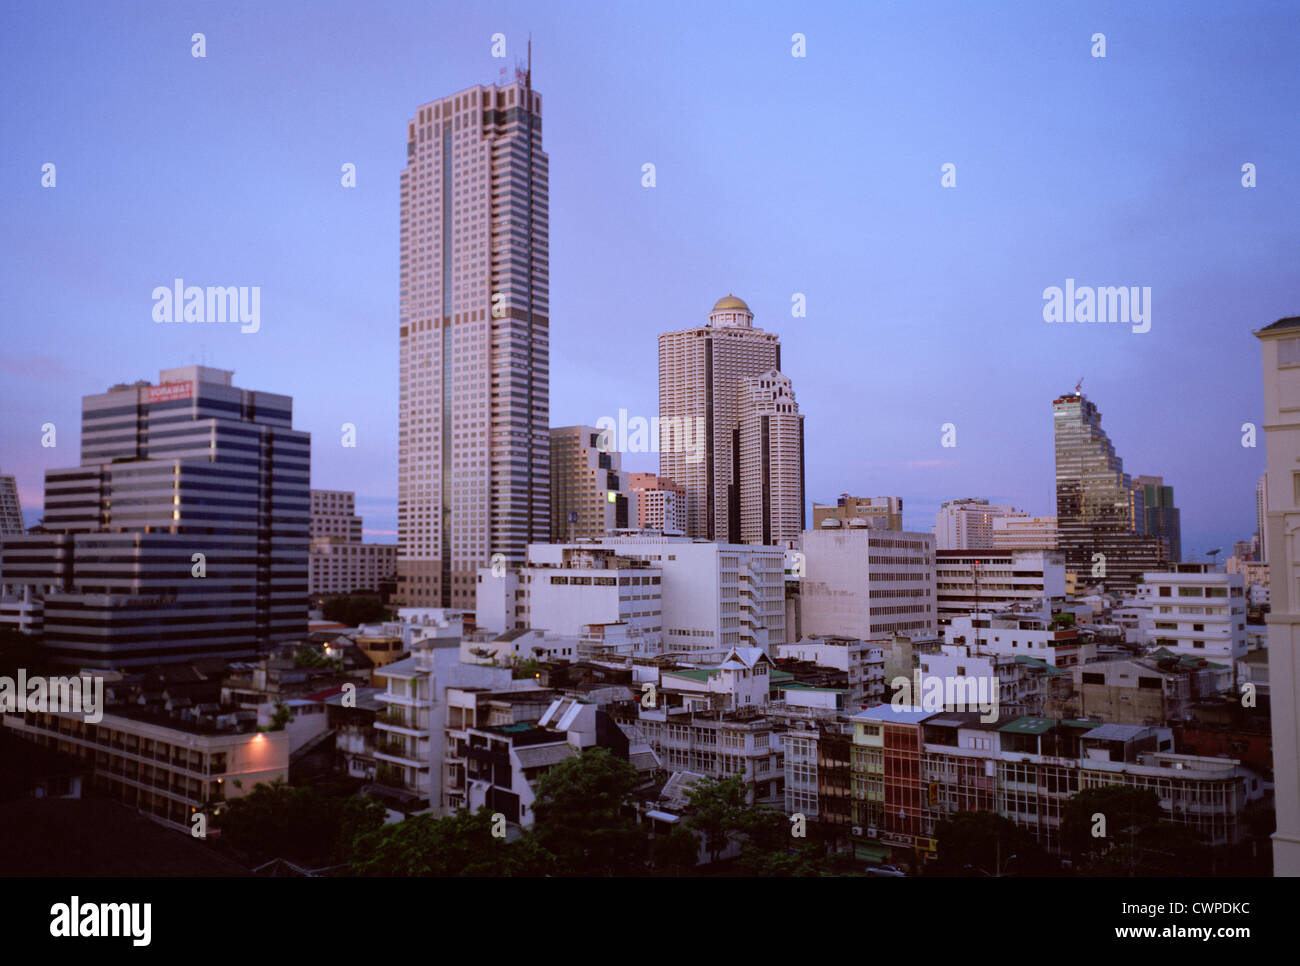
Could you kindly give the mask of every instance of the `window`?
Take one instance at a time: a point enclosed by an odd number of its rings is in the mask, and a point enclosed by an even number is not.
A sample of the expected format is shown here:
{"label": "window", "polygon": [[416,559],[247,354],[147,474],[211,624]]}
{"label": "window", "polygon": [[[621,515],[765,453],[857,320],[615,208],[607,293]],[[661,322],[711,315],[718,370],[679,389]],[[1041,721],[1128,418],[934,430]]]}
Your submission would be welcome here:
{"label": "window", "polygon": [[1278,340],[1278,366],[1300,365],[1300,337]]}

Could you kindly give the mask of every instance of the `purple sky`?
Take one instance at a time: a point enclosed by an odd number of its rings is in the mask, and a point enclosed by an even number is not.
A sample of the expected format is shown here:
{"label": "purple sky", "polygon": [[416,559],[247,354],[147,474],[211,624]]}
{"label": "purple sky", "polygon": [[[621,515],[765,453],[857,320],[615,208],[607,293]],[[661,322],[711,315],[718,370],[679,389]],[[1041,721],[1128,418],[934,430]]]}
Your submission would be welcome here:
{"label": "purple sky", "polygon": [[[2,283],[8,306],[0,374],[0,471],[16,474],[25,507],[39,509],[44,469],[78,463],[80,396],[195,361],[235,370],[236,385],[293,395],[296,426],[313,432],[313,486],[355,490],[371,536],[391,541],[396,519],[398,175],[405,158],[405,121],[417,105],[512,69],[531,30],[551,171],[552,425],[591,423],[622,408],[648,417],[657,407],[656,334],[702,323],[715,299],[734,291],[780,339],[806,425],[809,500],[833,501],[838,493],[903,496],[909,528],[929,530],[940,501],[971,495],[1054,514],[1051,400],[1081,378],[1129,472],[1161,475],[1176,488],[1187,558],[1249,535],[1264,451],[1241,446],[1241,424],[1260,421],[1260,349],[1250,330],[1298,312],[1300,23],[1291,4],[883,4],[522,4],[8,4],[0,11]],[[178,276],[195,285],[260,285],[262,329],[154,324],[150,292]],[[1151,287],[1152,328],[1044,323],[1043,289],[1066,282]],[[340,446],[341,423],[358,425],[357,448]],[[492,34],[507,35],[508,60],[491,58]],[[40,447],[42,423],[57,424],[58,447]],[[340,187],[342,163],[357,164],[357,188]],[[57,164],[57,187],[41,188],[41,165]],[[207,58],[190,56],[193,32],[206,34]],[[794,32],[807,35],[807,58],[790,56]],[[941,165],[955,163],[957,187],[941,188]],[[1106,59],[1090,56],[1093,33],[1106,34]],[[1258,188],[1241,186],[1244,163],[1257,165]],[[641,187],[643,163],[657,165],[657,187]],[[806,294],[807,317],[791,317],[792,294]],[[945,422],[957,425],[957,447],[939,445]],[[655,470],[653,455],[638,455],[624,466]]]}

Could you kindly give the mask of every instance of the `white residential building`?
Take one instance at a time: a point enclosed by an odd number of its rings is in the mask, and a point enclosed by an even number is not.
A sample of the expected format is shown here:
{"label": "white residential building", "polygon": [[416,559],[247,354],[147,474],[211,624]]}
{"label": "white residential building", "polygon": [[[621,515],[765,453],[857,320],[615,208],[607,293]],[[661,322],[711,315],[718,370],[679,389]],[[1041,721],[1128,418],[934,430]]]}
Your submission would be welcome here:
{"label": "white residential building", "polygon": [[445,770],[443,764],[448,718],[448,688],[483,688],[497,691],[536,690],[536,681],[529,679],[514,680],[511,669],[488,664],[462,663],[459,636],[428,637],[414,644],[412,656],[387,665],[374,671],[376,680],[385,684],[387,689],[376,697],[387,707],[374,721],[378,736],[375,755],[378,765],[377,782],[410,794],[414,807],[424,803],[438,814],[443,814]]}
{"label": "white residential building", "polygon": [[[708,541],[658,535],[622,535],[573,544],[533,544],[528,549],[528,564],[517,573],[508,569],[503,576],[494,576],[490,568],[480,571],[480,593],[486,600],[476,617],[479,628],[506,630],[513,608],[513,627],[540,627],[561,634],[582,634],[584,626],[620,620],[644,635],[661,634],[663,650],[692,656],[693,660],[720,660],[731,647],[769,647],[785,642],[784,550],[776,547],[720,544]],[[572,577],[615,577],[616,585],[572,584]],[[570,578],[570,583],[551,583],[551,577]],[[611,561],[620,569],[600,571]]]}
{"label": "white residential building", "polygon": [[846,671],[851,703],[877,702],[886,698],[885,653],[882,647],[863,640],[838,637],[806,637],[795,643],[784,644],[778,648],[778,657],[812,662],[820,666]]}
{"label": "white residential building", "polygon": [[934,530],[937,550],[977,550],[993,548],[993,522],[1000,518],[1028,518],[1029,514],[1009,506],[990,505],[987,499],[964,498],[944,502],[937,514]]}
{"label": "white residential building", "polygon": [[835,518],[827,518],[819,529],[803,531],[800,548],[804,556],[804,575],[800,585],[803,633],[815,636],[837,636],[870,640],[902,632],[914,637],[937,634],[937,612],[934,535],[925,533],[887,530],[859,525],[841,526]]}
{"label": "white residential building", "polygon": [[1246,604],[1242,575],[1215,572],[1209,563],[1174,564],[1169,572],[1149,572],[1144,574],[1145,593],[1152,605],[1150,614],[1146,616],[1143,634],[1148,645],[1233,666],[1246,654]]}
{"label": "white residential building", "polygon": [[1064,669],[1095,658],[1095,645],[1082,643],[1074,627],[1057,627],[1046,614],[980,613],[953,617],[946,631],[946,643],[968,645],[975,654],[989,653],[1036,658],[1058,668]]}

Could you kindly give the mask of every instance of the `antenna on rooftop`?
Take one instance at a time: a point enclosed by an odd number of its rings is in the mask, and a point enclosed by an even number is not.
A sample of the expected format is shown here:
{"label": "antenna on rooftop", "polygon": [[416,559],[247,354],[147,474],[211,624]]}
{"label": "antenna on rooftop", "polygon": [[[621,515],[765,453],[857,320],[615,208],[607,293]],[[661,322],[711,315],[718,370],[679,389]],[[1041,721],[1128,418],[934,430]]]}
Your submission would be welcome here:
{"label": "antenna on rooftop", "polygon": [[1076,384],[1075,389],[1075,394],[1079,394],[1081,390],[1082,382],[1083,384],[1084,377],[1081,376]]}

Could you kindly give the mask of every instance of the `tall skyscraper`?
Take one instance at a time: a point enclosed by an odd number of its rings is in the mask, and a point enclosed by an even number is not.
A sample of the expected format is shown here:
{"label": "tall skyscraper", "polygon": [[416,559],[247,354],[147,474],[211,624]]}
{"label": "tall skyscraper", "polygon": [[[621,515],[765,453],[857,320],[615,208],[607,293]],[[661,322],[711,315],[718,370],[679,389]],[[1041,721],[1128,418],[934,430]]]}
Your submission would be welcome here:
{"label": "tall skyscraper", "polygon": [[207,656],[246,657],[273,643],[305,636],[309,515],[310,435],[293,429],[291,397],[233,387],[231,372],[198,365],[161,371],[157,386],[141,381],[82,398],[81,466],[46,472],[44,533],[5,538],[0,565],[6,585],[31,587],[44,598],[44,643],[60,662],[89,667],[135,667]]}
{"label": "tall skyscraper", "polygon": [[0,475],[0,537],[25,533],[19,497],[15,477],[11,475]]}
{"label": "tall skyscraper", "polygon": [[616,530],[634,528],[637,520],[636,496],[631,489],[629,474],[621,469],[621,453],[608,444],[600,429],[588,425],[552,428],[550,450],[551,474],[550,539],[555,542],[584,538],[601,538]]}
{"label": "tall skyscraper", "polygon": [[1254,333],[1262,341],[1265,443],[1267,467],[1265,526],[1272,608],[1268,616],[1268,669],[1275,794],[1276,830],[1273,835],[1274,876],[1300,876],[1300,599],[1300,558],[1293,535],[1300,524],[1300,399],[1300,316],[1282,319]]}
{"label": "tall skyscraper", "polygon": [[1168,559],[1164,540],[1143,534],[1143,511],[1141,490],[1136,490],[1109,438],[1100,426],[1101,416],[1095,405],[1077,390],[1054,399],[1057,516],[1060,549],[1064,552],[1067,571],[1075,573],[1082,585],[1101,583],[1109,590],[1132,591],[1145,571],[1160,571]]}
{"label": "tall skyscraper", "polygon": [[[659,335],[660,473],[683,488],[687,498],[687,536],[730,543],[763,542],[761,521],[751,525],[748,537],[743,532],[742,493],[747,472],[756,473],[761,488],[761,442],[744,448],[738,431],[747,406],[752,416],[749,433],[761,433],[753,392],[746,392],[745,379],[780,370],[780,350],[778,336],[753,326],[753,314],[744,301],[729,294],[714,305],[707,325]],[[787,485],[778,498],[786,504],[775,511],[777,520],[803,514],[791,501],[802,499]],[[803,458],[800,438],[798,466],[802,494]],[[771,543],[798,535],[773,534]],[[762,514],[762,507],[750,506],[748,513]],[[792,468],[795,455],[791,453],[785,462]]]}
{"label": "tall skyscraper", "polygon": [[1156,536],[1165,540],[1169,551],[1168,559],[1171,564],[1181,560],[1181,535],[1180,512],[1174,502],[1174,488],[1164,484],[1161,476],[1139,476],[1134,481],[1135,485],[1143,488],[1143,533],[1148,536]]}
{"label": "tall skyscraper", "polygon": [[733,466],[738,492],[741,542],[748,544],[796,544],[805,525],[803,415],[799,413],[790,379],[773,368],[760,375],[742,379],[740,415],[733,439]]}
{"label": "tall skyscraper", "polygon": [[401,178],[400,379],[398,551],[398,600],[408,605],[474,608],[476,570],[497,553],[522,564],[528,543],[549,538],[548,158],[542,149],[541,96],[532,89],[530,70],[504,86],[476,86],[420,106],[407,125],[407,163]]}

